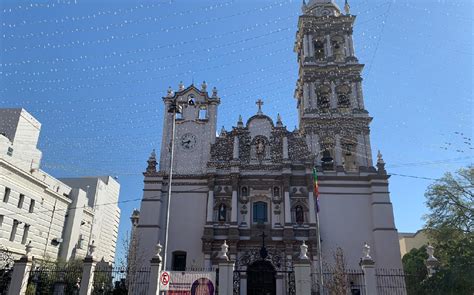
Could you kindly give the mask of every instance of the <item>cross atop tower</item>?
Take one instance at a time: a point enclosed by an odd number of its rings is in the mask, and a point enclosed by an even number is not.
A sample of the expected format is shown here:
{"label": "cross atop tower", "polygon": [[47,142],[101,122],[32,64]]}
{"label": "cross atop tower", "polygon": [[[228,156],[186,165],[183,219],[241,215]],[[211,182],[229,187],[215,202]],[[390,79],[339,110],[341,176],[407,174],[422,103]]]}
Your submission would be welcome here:
{"label": "cross atop tower", "polygon": [[257,114],[260,115],[264,114],[263,113],[261,108],[264,103],[261,99],[258,99],[256,102],[257,107],[258,105],[258,110]]}

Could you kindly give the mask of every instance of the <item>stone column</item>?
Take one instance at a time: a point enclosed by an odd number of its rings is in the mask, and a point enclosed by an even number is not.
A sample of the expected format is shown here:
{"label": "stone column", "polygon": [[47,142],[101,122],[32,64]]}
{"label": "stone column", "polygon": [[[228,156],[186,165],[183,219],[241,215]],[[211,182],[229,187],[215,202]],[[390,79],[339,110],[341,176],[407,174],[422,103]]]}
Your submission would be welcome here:
{"label": "stone column", "polygon": [[313,102],[314,100],[313,107],[314,109],[318,109],[318,90],[320,83],[320,81],[318,80],[313,83],[314,86],[313,91],[314,98]]}
{"label": "stone column", "polygon": [[371,167],[373,166],[372,153],[370,141],[370,137],[368,133],[366,133],[365,135],[364,133],[365,147],[365,148],[367,156],[367,167]]}
{"label": "stone column", "polygon": [[32,250],[31,241],[30,241],[25,248],[26,248],[26,254],[19,259],[14,262],[13,271],[11,278],[10,284],[8,290],[8,295],[22,295],[26,294],[29,276],[32,265],[32,260],[30,256],[31,250]]}
{"label": "stone column", "polygon": [[207,216],[206,221],[207,223],[211,223],[213,222],[213,218],[214,198],[214,192],[213,190],[209,190],[208,194],[207,207]]}
{"label": "stone column", "polygon": [[295,281],[296,287],[296,294],[307,295],[311,294],[311,266],[309,258],[307,255],[308,247],[303,240],[303,243],[300,247],[300,254],[297,261],[294,262]]}
{"label": "stone column", "polygon": [[219,275],[219,281],[218,294],[233,294],[233,280],[234,262],[229,260],[227,253],[228,253],[228,246],[225,241],[221,248],[221,250],[218,255]]}
{"label": "stone column", "polygon": [[304,57],[308,57],[309,53],[309,52],[308,35],[305,34],[303,38],[303,51]]}
{"label": "stone column", "polygon": [[237,224],[238,203],[237,197],[237,193],[236,189],[238,188],[235,188],[232,192],[231,218],[231,223],[233,224]]}
{"label": "stone column", "polygon": [[335,163],[336,167],[338,166],[342,166],[342,158],[341,160],[342,152],[340,140],[340,135],[338,134],[336,134],[335,139],[335,152],[334,150]]}
{"label": "stone column", "polygon": [[285,137],[283,137],[283,158],[284,160],[288,160],[289,159],[288,146],[288,139],[285,135]]}
{"label": "stone column", "polygon": [[303,110],[309,108],[310,108],[309,99],[310,101],[310,88],[308,83],[304,82],[303,89]]}
{"label": "stone column", "polygon": [[364,256],[359,263],[361,267],[364,274],[364,281],[366,290],[365,294],[375,295],[379,294],[377,292],[377,286],[375,268],[375,263],[371,256],[370,255],[370,247],[367,243],[364,245],[364,249],[363,252]]}
{"label": "stone column", "polygon": [[336,109],[337,107],[337,100],[335,86],[334,80],[333,82],[332,80],[330,85],[331,91],[330,102],[330,106],[332,109]]}
{"label": "stone column", "polygon": [[239,158],[239,138],[236,134],[236,136],[234,136],[233,153],[233,158],[234,160],[238,160]]}
{"label": "stone column", "polygon": [[310,188],[309,191],[308,196],[309,214],[309,223],[314,225],[315,223],[316,225],[316,216],[315,212],[316,210],[315,204],[315,200],[313,194],[313,192]]}
{"label": "stone column", "polygon": [[160,254],[161,254],[162,248],[161,244],[157,244],[156,249],[156,253],[153,257],[150,262],[150,281],[148,293],[150,295],[155,295],[160,293],[160,286],[159,282],[160,276],[160,272],[162,269],[162,258]]}
{"label": "stone column", "polygon": [[321,160],[320,149],[319,136],[317,133],[313,133],[312,136],[312,143],[314,148],[313,150],[314,154],[316,157],[315,162],[316,160],[316,165],[320,165]]}
{"label": "stone column", "polygon": [[356,84],[355,82],[351,82],[351,100],[352,108],[355,108],[360,109],[360,107],[357,96],[357,89]]}
{"label": "stone column", "polygon": [[314,83],[310,83],[309,92],[309,105],[311,109],[315,108],[317,104],[316,100],[315,87]]}
{"label": "stone column", "polygon": [[357,134],[357,142],[356,151],[357,163],[358,167],[366,167],[367,163],[365,156],[365,153],[363,148],[364,144],[363,135],[361,134]]}
{"label": "stone column", "polygon": [[285,284],[284,275],[280,273],[281,274],[276,274],[276,295],[284,295],[286,294],[285,289]]}
{"label": "stone column", "polygon": [[326,35],[326,54],[327,52],[326,56],[329,57],[331,57],[333,55],[332,52],[332,48],[330,35]]}
{"label": "stone column", "polygon": [[347,35],[349,47],[350,56],[355,56],[355,52],[354,48],[352,35],[349,34]]}
{"label": "stone column", "polygon": [[346,34],[347,35],[344,35],[346,54],[346,56],[348,56],[352,57],[353,55],[352,49],[350,43],[350,35]]}
{"label": "stone column", "polygon": [[357,94],[357,96],[359,104],[360,109],[365,109],[362,90],[362,85],[360,81],[358,82],[356,82]]}
{"label": "stone column", "polygon": [[285,225],[290,224],[291,224],[291,207],[290,200],[289,187],[285,187],[284,190],[284,197],[285,219]]}
{"label": "stone column", "polygon": [[92,293],[93,281],[94,277],[94,273],[96,265],[97,262],[95,261],[93,256],[95,249],[94,241],[93,240],[90,246],[89,244],[89,251],[88,255],[84,258],[83,263],[83,270],[82,277],[80,285],[80,290],[79,295],[91,295]]}
{"label": "stone column", "polygon": [[316,54],[314,54],[314,48],[313,37],[310,33],[310,35],[308,35],[308,39],[309,51],[309,56],[312,57]]}

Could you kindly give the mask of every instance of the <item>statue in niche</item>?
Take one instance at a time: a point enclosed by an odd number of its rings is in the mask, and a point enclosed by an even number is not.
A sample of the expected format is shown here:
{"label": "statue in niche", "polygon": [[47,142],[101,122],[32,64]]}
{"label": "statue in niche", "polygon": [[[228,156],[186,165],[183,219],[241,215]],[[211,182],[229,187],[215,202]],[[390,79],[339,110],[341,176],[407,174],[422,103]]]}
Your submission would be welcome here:
{"label": "statue in niche", "polygon": [[263,139],[259,138],[260,139],[257,139],[255,144],[256,146],[256,151],[257,155],[262,156],[260,155],[264,155],[265,151],[265,143]]}
{"label": "statue in niche", "polygon": [[224,204],[220,204],[218,211],[218,221],[226,221],[226,217],[227,213],[226,205]]}

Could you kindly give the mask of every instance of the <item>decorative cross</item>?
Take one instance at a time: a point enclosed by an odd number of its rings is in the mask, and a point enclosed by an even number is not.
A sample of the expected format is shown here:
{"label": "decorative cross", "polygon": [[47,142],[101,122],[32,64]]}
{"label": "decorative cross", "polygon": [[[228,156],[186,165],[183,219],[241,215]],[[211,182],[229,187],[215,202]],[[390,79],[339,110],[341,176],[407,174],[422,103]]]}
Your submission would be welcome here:
{"label": "decorative cross", "polygon": [[258,99],[256,102],[257,107],[258,105],[258,110],[257,114],[261,115],[262,114],[264,113],[262,112],[261,108],[264,103],[261,99]]}

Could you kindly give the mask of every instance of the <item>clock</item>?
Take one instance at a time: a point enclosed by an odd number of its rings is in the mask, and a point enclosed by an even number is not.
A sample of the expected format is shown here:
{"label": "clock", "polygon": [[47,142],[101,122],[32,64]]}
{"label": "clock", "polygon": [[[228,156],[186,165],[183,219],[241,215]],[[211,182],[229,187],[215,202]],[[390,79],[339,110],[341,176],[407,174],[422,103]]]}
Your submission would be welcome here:
{"label": "clock", "polygon": [[186,133],[181,137],[180,142],[181,147],[185,150],[192,150],[196,146],[197,140],[196,136],[195,135],[190,133]]}

